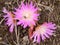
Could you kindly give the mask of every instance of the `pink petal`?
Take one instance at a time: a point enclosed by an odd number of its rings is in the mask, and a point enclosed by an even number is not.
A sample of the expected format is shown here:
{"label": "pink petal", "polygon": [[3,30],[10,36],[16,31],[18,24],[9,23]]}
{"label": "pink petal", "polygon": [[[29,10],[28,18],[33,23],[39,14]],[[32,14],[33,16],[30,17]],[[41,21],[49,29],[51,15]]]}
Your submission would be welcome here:
{"label": "pink petal", "polygon": [[40,36],[38,34],[37,39],[37,43],[40,43]]}
{"label": "pink petal", "polygon": [[43,41],[45,38],[45,36],[43,35],[41,35]]}
{"label": "pink petal", "polygon": [[47,35],[49,34],[44,34],[47,38],[51,38]]}
{"label": "pink petal", "polygon": [[33,42],[37,42],[36,41],[37,36],[35,34]]}
{"label": "pink petal", "polygon": [[10,27],[9,31],[12,33],[13,31],[14,26],[13,23]]}

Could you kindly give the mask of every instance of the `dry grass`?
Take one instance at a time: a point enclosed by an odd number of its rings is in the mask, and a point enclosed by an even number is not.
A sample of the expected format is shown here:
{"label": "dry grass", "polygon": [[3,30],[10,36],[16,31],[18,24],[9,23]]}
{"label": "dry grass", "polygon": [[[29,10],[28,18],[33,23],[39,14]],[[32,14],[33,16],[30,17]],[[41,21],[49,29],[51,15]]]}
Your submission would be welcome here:
{"label": "dry grass", "polygon": [[[34,43],[30,42],[29,41],[27,37],[28,37],[27,34],[28,36],[27,31],[26,29],[22,29],[22,27],[18,27],[18,31],[19,29],[20,31],[20,38],[19,42],[20,40],[20,45],[60,45],[60,0],[32,0],[34,3],[34,5],[35,3],[38,8],[39,8],[39,12],[41,16],[38,18],[41,19],[37,22],[40,24],[47,21],[48,22],[52,21],[52,22],[56,23],[56,24],[58,28],[56,30],[55,34],[53,36],[52,35],[50,39],[47,39],[43,42],[42,42],[39,44]],[[20,2],[28,2],[26,1],[28,0],[22,0],[24,1],[18,0],[0,0],[0,45],[15,45],[16,43],[16,39],[14,31],[12,34],[8,31],[8,27],[3,23],[5,22],[3,18],[2,8],[5,7],[9,10],[12,11],[13,11],[13,8],[20,4],[22,3]],[[30,0],[28,1],[29,2],[30,2]],[[28,28],[27,27],[27,29],[28,29]],[[22,30],[20,30],[20,29],[21,29]]]}

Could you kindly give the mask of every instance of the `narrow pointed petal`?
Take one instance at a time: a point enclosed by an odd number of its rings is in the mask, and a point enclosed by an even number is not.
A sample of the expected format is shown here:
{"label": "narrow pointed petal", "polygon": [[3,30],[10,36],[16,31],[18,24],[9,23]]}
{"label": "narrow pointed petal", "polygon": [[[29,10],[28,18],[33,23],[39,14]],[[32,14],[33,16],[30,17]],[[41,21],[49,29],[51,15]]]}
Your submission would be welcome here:
{"label": "narrow pointed petal", "polygon": [[12,33],[13,31],[14,26],[13,23],[10,27],[9,31]]}

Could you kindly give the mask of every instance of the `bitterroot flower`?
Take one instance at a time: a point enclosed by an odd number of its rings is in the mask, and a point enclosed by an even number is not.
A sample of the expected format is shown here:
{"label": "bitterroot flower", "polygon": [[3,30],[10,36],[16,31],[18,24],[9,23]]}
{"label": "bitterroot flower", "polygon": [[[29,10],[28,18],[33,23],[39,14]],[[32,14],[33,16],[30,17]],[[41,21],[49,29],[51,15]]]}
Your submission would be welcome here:
{"label": "bitterroot flower", "polygon": [[34,21],[38,21],[38,18],[39,14],[37,12],[38,8],[36,6],[35,8],[35,4],[34,6],[32,2],[30,4],[26,3],[26,6],[23,2],[21,5],[22,6],[18,8],[14,8],[16,9],[16,12],[13,13],[16,15],[16,19],[18,19],[19,20],[18,25],[22,24],[20,25],[24,27],[22,28],[26,28],[28,25],[30,27],[32,25],[37,25],[35,24],[36,22]]}
{"label": "bitterroot flower", "polygon": [[14,25],[15,21],[14,18],[14,14],[11,14],[13,13],[7,10],[6,9],[4,6],[3,11],[3,12],[7,14],[3,16],[5,18],[6,22],[5,24],[9,26],[10,27],[9,31],[12,32],[13,32]]}
{"label": "bitterroot flower", "polygon": [[[33,38],[33,42],[35,42],[40,43],[41,39],[44,40],[47,38],[50,38],[51,34],[52,36],[55,31],[56,27],[56,25],[51,22],[47,23],[46,22],[43,24],[38,26],[35,30],[31,38]],[[40,39],[40,37],[41,37],[41,38]]]}

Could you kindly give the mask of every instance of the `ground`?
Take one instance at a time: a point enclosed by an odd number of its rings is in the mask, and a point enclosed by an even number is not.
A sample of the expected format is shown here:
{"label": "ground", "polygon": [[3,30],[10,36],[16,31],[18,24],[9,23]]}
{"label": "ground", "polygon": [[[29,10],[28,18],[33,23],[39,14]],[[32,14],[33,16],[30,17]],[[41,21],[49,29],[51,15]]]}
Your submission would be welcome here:
{"label": "ground", "polygon": [[[34,43],[31,41],[29,41],[27,30],[29,28],[24,29],[20,26],[19,25],[18,30],[20,30],[20,35],[19,36],[20,40],[18,41],[20,41],[20,45],[60,45],[60,0],[29,0],[30,1],[33,1],[34,3],[35,4],[39,4],[35,6],[38,6],[40,15],[42,15],[38,18],[41,19],[37,22],[40,24],[42,24],[44,22],[51,22],[49,21],[54,22],[57,26],[57,27],[56,31],[53,36],[52,35],[50,39],[46,39],[46,40],[40,42],[40,44]],[[21,4],[22,0],[0,0],[0,45],[15,45],[16,41],[15,32],[11,33],[10,33],[8,29],[10,28],[4,24],[5,22],[3,17],[4,13],[2,12],[2,8],[5,7],[9,10],[12,11],[13,11],[14,6],[15,7],[18,7],[19,4]],[[27,2],[29,1],[28,0],[23,0],[25,1],[23,2]]]}

